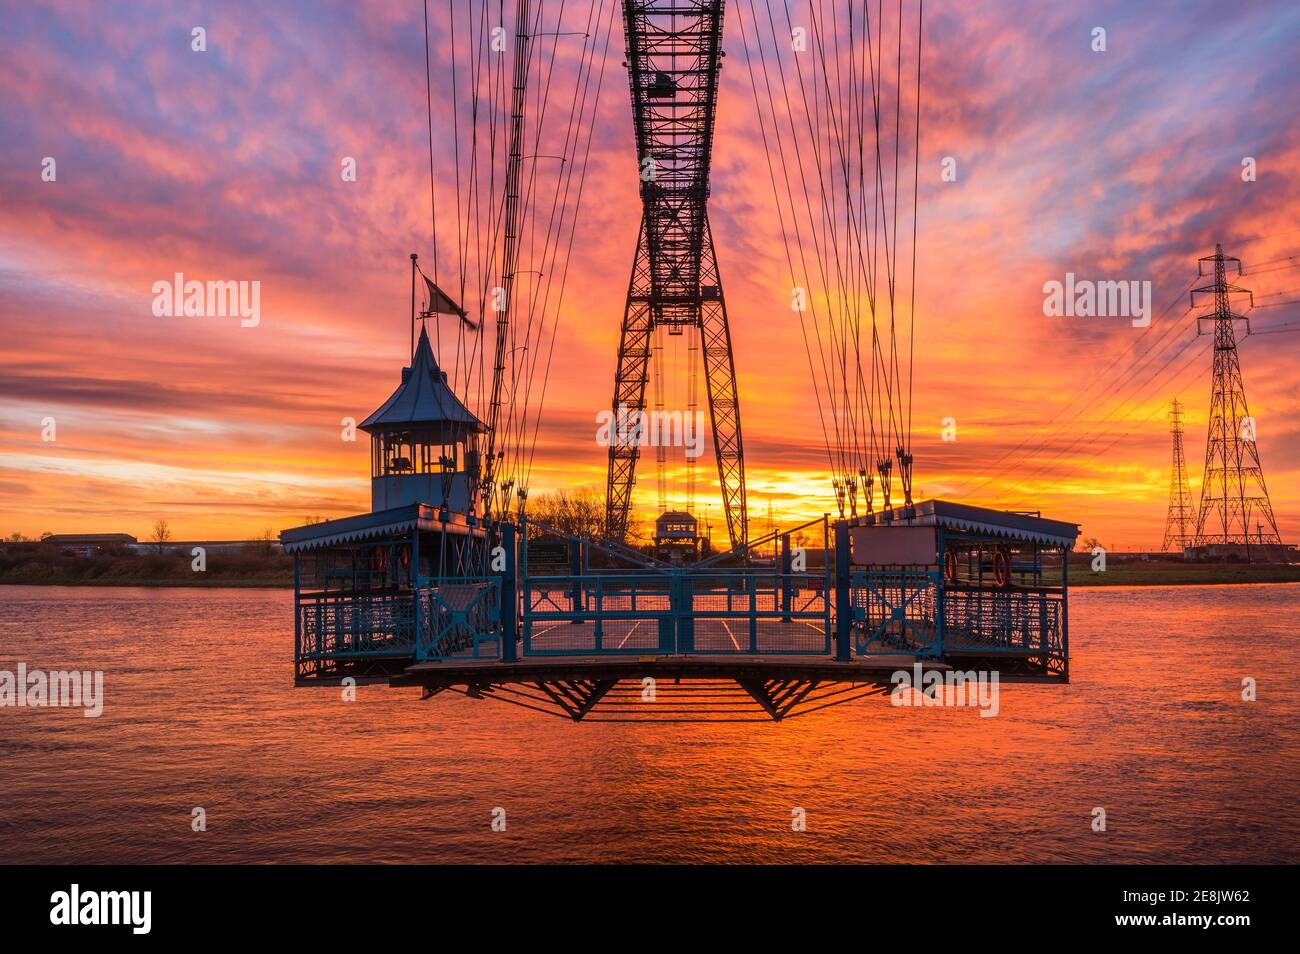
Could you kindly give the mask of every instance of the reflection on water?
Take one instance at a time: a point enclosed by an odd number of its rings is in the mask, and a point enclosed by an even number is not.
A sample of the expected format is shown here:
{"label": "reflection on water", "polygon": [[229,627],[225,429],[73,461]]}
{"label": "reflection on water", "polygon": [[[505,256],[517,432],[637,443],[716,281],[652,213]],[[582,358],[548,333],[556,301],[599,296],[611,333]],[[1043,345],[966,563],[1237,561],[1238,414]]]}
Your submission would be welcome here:
{"label": "reflection on water", "polygon": [[[337,689],[293,689],[291,597],[287,591],[0,587],[0,668],[104,669],[107,706],[98,720],[74,710],[0,709],[0,862],[358,861],[918,861],[922,862],[1295,861],[1300,851],[1297,700],[1299,585],[1087,590],[1071,594],[1072,685],[1004,685],[997,718],[979,718],[979,709],[894,708],[879,698],[831,708],[778,725],[579,725],[494,702],[444,696],[422,703],[416,691],[361,686],[356,703],[343,702]],[[1240,701],[1244,676],[1258,680],[1259,701]],[[1092,808],[1106,809],[1108,832],[1091,831]],[[195,806],[206,808],[208,831],[190,831]],[[492,810],[507,809],[507,831],[491,831]],[[795,807],[807,812],[807,832],[790,831]]]}

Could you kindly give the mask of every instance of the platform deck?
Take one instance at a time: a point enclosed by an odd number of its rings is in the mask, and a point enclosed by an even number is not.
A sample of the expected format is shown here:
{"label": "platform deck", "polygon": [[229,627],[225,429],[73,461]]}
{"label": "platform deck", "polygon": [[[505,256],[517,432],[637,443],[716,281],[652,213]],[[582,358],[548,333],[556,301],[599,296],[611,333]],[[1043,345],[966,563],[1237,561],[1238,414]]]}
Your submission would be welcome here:
{"label": "platform deck", "polygon": [[[496,659],[450,658],[440,662],[417,662],[389,680],[392,686],[422,686],[471,681],[505,682],[598,677],[619,679],[649,676],[673,678],[743,677],[816,679],[830,681],[887,683],[894,672],[901,669],[910,671],[916,659],[906,655],[860,658],[847,662],[837,662],[824,655],[795,655],[751,656],[747,654],[696,654],[682,655],[657,655],[528,657],[509,664]],[[945,671],[952,667],[938,661],[923,661],[923,669]]]}
{"label": "platform deck", "polygon": [[[817,623],[797,619],[785,621],[778,620],[756,620],[754,633],[759,653],[830,654],[824,627]],[[595,633],[592,624],[566,621],[549,621],[535,626],[530,637],[531,649],[540,652],[596,652]],[[696,618],[693,636],[696,652],[748,652],[750,640],[749,622],[743,618]],[[602,645],[605,650],[654,654],[659,648],[658,620],[653,619],[608,621],[603,626]]]}

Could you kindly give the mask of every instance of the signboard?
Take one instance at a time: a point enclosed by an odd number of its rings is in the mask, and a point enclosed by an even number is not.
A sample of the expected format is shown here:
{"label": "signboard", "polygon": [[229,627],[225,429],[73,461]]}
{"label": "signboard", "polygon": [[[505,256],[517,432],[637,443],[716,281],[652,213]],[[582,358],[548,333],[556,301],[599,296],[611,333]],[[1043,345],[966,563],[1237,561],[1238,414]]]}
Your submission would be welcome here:
{"label": "signboard", "polygon": [[852,563],[859,566],[884,565],[933,566],[938,565],[937,528],[933,526],[867,526],[851,527]]}
{"label": "signboard", "polygon": [[527,558],[529,566],[568,566],[570,562],[570,555],[569,544],[565,542],[552,540],[537,540],[528,542],[527,549]]}

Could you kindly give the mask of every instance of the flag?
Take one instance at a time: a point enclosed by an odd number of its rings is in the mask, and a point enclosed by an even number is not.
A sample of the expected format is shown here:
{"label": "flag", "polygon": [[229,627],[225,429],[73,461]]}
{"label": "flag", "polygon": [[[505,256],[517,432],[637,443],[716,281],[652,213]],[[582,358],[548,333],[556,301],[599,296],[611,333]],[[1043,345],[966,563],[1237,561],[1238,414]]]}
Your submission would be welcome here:
{"label": "flag", "polygon": [[458,305],[430,279],[421,273],[427,286],[429,298],[426,312],[432,314],[453,314],[457,316],[471,328],[477,328],[477,323],[468,317],[465,311]]}

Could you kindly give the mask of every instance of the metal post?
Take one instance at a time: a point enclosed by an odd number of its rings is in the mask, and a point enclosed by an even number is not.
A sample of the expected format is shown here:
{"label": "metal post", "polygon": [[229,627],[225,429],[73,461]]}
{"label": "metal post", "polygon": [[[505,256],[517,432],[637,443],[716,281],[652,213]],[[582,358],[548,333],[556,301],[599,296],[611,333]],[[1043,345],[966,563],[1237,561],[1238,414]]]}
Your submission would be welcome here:
{"label": "metal post", "polygon": [[528,655],[531,642],[531,629],[532,625],[531,614],[531,586],[529,581],[528,558],[528,541],[529,537],[526,514],[520,514],[517,572],[516,577],[522,589],[521,597],[518,602],[522,610],[522,641],[524,649],[524,655]]}
{"label": "metal post", "polygon": [[[676,577],[675,573],[664,576],[667,586],[667,592],[669,608],[667,613],[659,617],[659,652],[667,654],[676,653],[676,630],[678,599]],[[633,605],[635,609],[635,581],[633,587]]]}
{"label": "metal post", "polygon": [[847,662],[851,660],[851,648],[852,620],[853,612],[850,579],[850,539],[849,524],[841,519],[835,525],[836,607],[836,661]]}
{"label": "metal post", "polygon": [[418,586],[420,571],[419,535],[418,518],[417,516],[417,524],[412,533],[410,579],[410,584],[413,590]]}
{"label": "metal post", "polygon": [[582,608],[583,543],[581,539],[575,538],[571,542],[570,559],[570,568],[572,576],[571,597],[571,610],[574,615],[573,623],[580,623],[584,622],[580,615]]}
{"label": "metal post", "polygon": [[1061,550],[1062,568],[1062,594],[1061,617],[1062,650],[1064,655],[1064,667],[1065,681],[1069,681],[1068,615],[1068,562],[1071,548],[1063,546]]}
{"label": "metal post", "polygon": [[[361,616],[361,600],[357,588],[357,552],[356,547],[351,547],[352,574],[350,582],[351,588],[350,599],[354,610],[349,615],[347,638],[344,642],[344,648],[350,651],[355,649],[358,644],[358,629]],[[368,607],[370,598],[366,596],[366,604]]]}
{"label": "metal post", "polygon": [[411,301],[410,324],[410,355],[413,360],[415,349],[414,331],[416,310],[415,307],[416,279],[417,261],[418,257],[416,253],[411,253],[410,258],[412,263],[411,276]]}
{"label": "metal post", "polygon": [[786,533],[781,536],[780,567],[780,589],[781,593],[782,619],[784,623],[789,623],[791,619],[792,593],[792,560],[790,544],[790,534]]}
{"label": "metal post", "polygon": [[756,655],[758,651],[757,640],[757,599],[758,577],[756,573],[748,577],[749,600],[748,604],[749,624],[749,652]]}
{"label": "metal post", "polygon": [[676,614],[677,628],[677,653],[693,653],[694,648],[693,581],[688,574],[681,572],[674,572],[677,598]]}
{"label": "metal post", "polygon": [[410,577],[410,588],[412,603],[412,626],[411,639],[412,651],[418,658],[419,654],[421,632],[420,625],[419,559],[419,536],[418,515],[417,511],[416,525],[412,531]]}
{"label": "metal post", "polygon": [[1038,597],[1038,608],[1039,646],[1040,650],[1046,652],[1048,649],[1048,621],[1047,598],[1046,593],[1040,590]]}
{"label": "metal post", "polygon": [[501,657],[504,662],[511,663],[517,661],[516,567],[517,563],[517,541],[515,525],[508,523],[501,523],[501,541],[505,554],[505,568],[501,576],[500,593],[500,609]]}
{"label": "metal post", "polygon": [[824,513],[822,523],[823,537],[821,550],[822,554],[822,581],[821,602],[823,613],[824,652],[829,654],[831,650],[832,630],[831,624],[832,582],[832,576],[834,569],[830,547],[831,542],[829,524],[829,514]]}
{"label": "metal post", "polygon": [[936,582],[936,617],[935,621],[936,637],[936,649],[938,657],[942,659],[944,652],[946,602],[946,588],[947,582],[944,571],[944,565],[946,550],[946,541],[941,527],[937,535],[937,554],[938,570]]}
{"label": "metal post", "polygon": [[299,667],[302,656],[302,605],[300,601],[300,555],[295,552],[294,559],[294,615],[295,675],[301,675]]}

